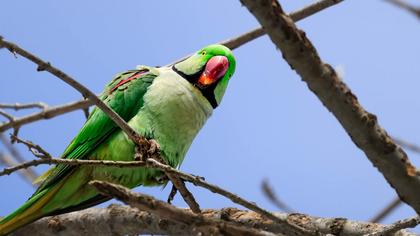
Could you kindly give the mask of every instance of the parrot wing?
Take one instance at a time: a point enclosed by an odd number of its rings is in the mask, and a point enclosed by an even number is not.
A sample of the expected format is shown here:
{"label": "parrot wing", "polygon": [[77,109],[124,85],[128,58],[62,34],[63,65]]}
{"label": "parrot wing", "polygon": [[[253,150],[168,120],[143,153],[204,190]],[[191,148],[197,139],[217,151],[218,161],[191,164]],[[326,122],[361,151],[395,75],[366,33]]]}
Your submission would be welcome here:
{"label": "parrot wing", "polygon": [[[158,75],[156,70],[151,70],[145,67],[139,69],[127,71],[119,74],[106,86],[103,92],[99,97],[103,101],[126,121],[129,121],[138,111],[143,105],[143,97],[149,87]],[[115,131],[120,129],[100,108],[95,107],[89,116],[86,122],[77,135],[68,146],[62,155],[63,159],[87,159],[90,153],[94,150]],[[43,182],[33,196],[54,184],[68,174],[75,166],[62,164],[58,164],[42,175],[35,182]]]}

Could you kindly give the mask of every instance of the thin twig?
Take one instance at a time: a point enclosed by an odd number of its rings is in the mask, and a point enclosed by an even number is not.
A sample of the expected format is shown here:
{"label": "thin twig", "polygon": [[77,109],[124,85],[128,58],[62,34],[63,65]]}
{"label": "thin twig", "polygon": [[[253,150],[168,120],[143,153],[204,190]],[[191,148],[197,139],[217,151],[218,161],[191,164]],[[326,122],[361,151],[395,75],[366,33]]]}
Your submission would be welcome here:
{"label": "thin twig", "polygon": [[146,166],[146,163],[142,161],[118,161],[96,160],[86,160],[70,159],[53,158],[49,159],[37,159],[25,162],[15,166],[5,168],[0,172],[0,176],[8,175],[18,170],[25,169],[32,166],[37,166],[43,164],[63,164],[75,166],[87,165],[104,166],[110,166],[122,168],[129,168],[142,167]]}
{"label": "thin twig", "polygon": [[[140,137],[123,119],[104,103],[93,93],[85,87],[75,80],[60,70],[54,67],[48,62],[43,61],[34,55],[14,44],[3,40],[0,36],[0,47],[4,47],[9,49],[12,53],[16,53],[32,61],[38,65],[38,71],[46,70],[70,85],[81,93],[85,98],[89,98],[119,126],[135,143],[141,146],[139,140],[143,140],[145,138]],[[256,208],[260,211],[265,211],[266,215],[270,215],[270,213],[260,208]],[[303,229],[299,229],[300,233],[305,231]],[[251,204],[254,208],[257,206]],[[275,218],[274,216],[274,220],[280,220]]]}
{"label": "thin twig", "polygon": [[172,185],[172,187],[167,199],[167,203],[171,204],[178,191],[176,187],[174,186],[176,185]]}
{"label": "thin twig", "polygon": [[384,218],[392,213],[402,202],[399,197],[397,197],[394,199],[385,207],[373,217],[368,221],[376,223],[378,222],[381,222]]}
{"label": "thin twig", "polygon": [[264,179],[262,182],[261,186],[264,194],[273,204],[277,206],[278,209],[288,213],[292,212],[296,212],[294,210],[278,198],[278,197],[274,191],[269,184],[267,179]]}
{"label": "thin twig", "polygon": [[[312,4],[307,6],[300,10],[290,13],[290,18],[295,22],[299,21],[325,9],[332,6],[338,4],[344,0],[321,0],[323,1],[318,1]],[[262,27],[257,28],[234,38],[224,41],[220,43],[233,50],[257,38],[266,34],[266,33]]]}
{"label": "thin twig", "polygon": [[[10,124],[15,122],[15,118],[11,115],[4,111],[5,110],[0,109],[0,115],[1,115],[8,119],[9,121],[9,122],[5,124]],[[13,128],[13,134],[17,136],[20,128],[20,126],[16,125]],[[2,132],[1,129],[0,132]],[[1,124],[0,127],[2,126]]]}
{"label": "thin twig", "polygon": [[415,152],[420,153],[420,146],[416,145],[416,144],[405,141],[405,140],[394,137],[391,138],[399,145],[411,151]]}
{"label": "thin twig", "polygon": [[36,102],[34,103],[30,103],[20,104],[22,103],[6,104],[0,103],[0,108],[4,108],[17,110],[26,109],[34,108],[47,109],[48,107],[48,105],[42,102]]}
{"label": "thin twig", "polygon": [[402,199],[420,214],[420,178],[415,167],[411,164],[406,153],[391,139],[387,133],[379,124],[375,115],[366,111],[359,102],[348,86],[338,77],[334,69],[328,64],[322,61],[315,48],[302,30],[298,29],[291,19],[284,13],[279,3],[274,0],[242,0],[242,2],[257,19],[267,32],[275,46],[280,49],[282,56],[307,84],[309,89],[318,97],[323,104],[337,119],[355,144],[378,169]]}
{"label": "thin twig", "polygon": [[74,102],[57,106],[51,107],[42,111],[19,118],[15,118],[9,122],[0,124],[0,133],[10,128],[18,128],[26,124],[34,122],[43,119],[49,119],[54,117],[60,115],[76,110],[85,108],[94,105],[90,100],[82,100]]}
{"label": "thin twig", "polygon": [[157,168],[165,172],[175,174],[186,181],[193,183],[193,184],[207,189],[214,193],[219,194],[229,199],[233,202],[262,215],[267,218],[279,224],[283,225],[288,232],[293,231],[297,234],[304,234],[313,235],[315,232],[310,232],[296,225],[290,224],[286,221],[278,218],[270,212],[260,207],[256,204],[252,202],[246,200],[233,193],[230,192],[215,185],[209,183],[205,181],[199,177],[184,173],[169,166],[161,163],[153,159],[147,159],[146,163],[152,167]]}
{"label": "thin twig", "polygon": [[90,160],[64,159],[60,159],[52,158],[50,159],[38,159],[26,162],[9,168],[5,168],[0,172],[0,176],[8,175],[18,170],[27,168],[31,166],[36,166],[42,164],[63,164],[79,166],[82,165],[109,166],[113,166],[121,168],[132,167],[144,167],[144,166],[156,168],[162,170],[163,172],[175,175],[184,180],[207,189],[215,193],[217,193],[229,199],[233,202],[243,206],[260,214],[267,218],[272,220],[277,223],[283,225],[288,232],[293,230],[296,234],[311,235],[315,234],[298,226],[290,224],[285,220],[280,219],[271,213],[259,207],[254,203],[248,201],[234,194],[215,185],[210,184],[206,182],[200,177],[187,174],[177,170],[167,165],[161,163],[154,159],[149,158],[146,162],[142,161],[130,161],[132,162],[123,161]]}
{"label": "thin twig", "polygon": [[165,202],[156,199],[151,196],[145,194],[135,193],[129,189],[122,186],[100,181],[91,181],[90,184],[94,186],[101,193],[115,198],[135,208],[152,213],[161,218],[171,220],[182,223],[186,225],[194,224],[197,228],[195,234],[200,235],[275,235],[267,232],[262,232],[259,230],[225,221],[203,216],[199,214],[195,214],[182,209],[177,208]]}
{"label": "thin twig", "polygon": [[[300,10],[293,12],[289,14],[290,18],[295,22],[297,22],[314,14],[339,3],[344,0],[322,0],[309,5]],[[257,38],[266,34],[266,33],[262,27],[260,27],[255,29],[234,38],[224,41],[220,43],[233,50]]]}
{"label": "thin twig", "polygon": [[414,14],[415,15],[420,19],[420,7],[415,7],[410,5],[406,2],[401,0],[385,0],[385,1],[393,4]]}
{"label": "thin twig", "polygon": [[[95,103],[95,105],[101,109],[106,115],[118,125],[137,146],[147,154],[147,158],[154,156],[159,156],[159,148],[155,148],[155,152],[151,153],[147,153],[152,145],[148,140],[141,136],[131,127],[115,112],[106,104],[101,100],[92,92],[80,83],[69,76],[62,71],[57,68],[53,66],[48,62],[46,62],[15,44],[6,41],[0,38],[0,45],[9,49],[9,51],[14,52],[30,60],[38,65],[38,71],[47,71],[54,75],[81,93],[83,97],[88,98]],[[179,186],[180,190],[184,192],[183,197],[186,196],[190,198],[185,199],[187,203],[191,203],[192,199],[191,194],[183,191],[186,190],[185,185],[183,189],[182,186]],[[200,208],[197,208],[198,204],[193,205],[195,211]],[[161,159],[160,157],[157,159]]]}
{"label": "thin twig", "polygon": [[[166,176],[172,183],[174,188],[176,188],[180,193],[184,200],[188,205],[193,212],[195,213],[199,213],[201,212],[199,204],[196,201],[194,197],[191,192],[187,189],[183,180],[176,175],[169,172],[164,172]],[[151,150],[149,150],[150,154],[152,155],[154,154],[156,150],[155,149],[159,150],[159,145],[153,140],[151,143]],[[136,149],[135,159],[141,160],[144,161],[143,157],[145,156],[142,152],[142,150],[137,148]],[[161,163],[165,165],[167,165],[167,163],[164,159],[160,158],[160,155],[156,155],[155,154],[154,159]],[[172,198],[176,195],[172,195],[173,191],[171,191],[170,195],[168,198],[168,203],[170,203],[170,198]]]}
{"label": "thin twig", "polygon": [[[305,7],[300,10],[290,13],[290,17],[296,22],[308,17],[325,9],[332,6],[338,4],[344,0],[322,0],[317,2],[316,2]],[[266,34],[266,33],[262,27],[254,29],[233,38],[224,40],[217,43],[224,45],[232,50],[233,50],[253,40]],[[166,66],[170,66],[185,59],[189,57],[190,55],[177,60],[172,63]]]}
{"label": "thin twig", "polygon": [[[15,121],[2,124],[0,124],[0,132],[4,131],[10,128],[20,127],[26,124],[31,123],[43,119],[47,119],[70,112],[76,110],[80,109],[84,109],[94,104],[94,103],[88,100],[83,100],[74,102],[71,103],[53,107],[42,112],[37,113],[20,118],[15,118]],[[290,15],[294,20],[298,21],[316,13],[324,9],[334,5],[342,1],[343,0],[322,0],[290,14]],[[223,44],[233,50],[265,34],[264,30],[262,28],[258,28],[245,33],[239,36],[226,40],[220,42],[220,44]],[[186,58],[186,57],[175,61],[177,62],[182,60]],[[0,42],[0,49],[2,46]],[[85,115],[87,115],[86,110],[85,111]],[[171,65],[175,63],[175,62],[170,64]]]}
{"label": "thin twig", "polygon": [[[22,170],[18,172],[23,179],[27,182],[32,185],[32,183],[37,177],[36,173],[31,169],[20,169]],[[6,166],[15,166],[19,164],[19,163],[14,160],[12,156],[4,154],[3,152],[0,152],[0,164]]]}
{"label": "thin twig", "polygon": [[4,116],[6,118],[11,122],[15,121],[14,120],[14,117],[6,112],[2,109],[0,109],[0,115]]}
{"label": "thin twig", "polygon": [[0,141],[6,148],[14,158],[17,162],[22,162],[26,161],[17,149],[12,145],[11,140],[10,140],[2,133],[0,133]]}
{"label": "thin twig", "polygon": [[17,143],[21,143],[25,145],[33,155],[39,158],[45,158],[49,159],[53,156],[49,153],[39,145],[27,140],[24,140],[14,135],[11,135],[11,139],[12,141],[16,141]]}
{"label": "thin twig", "polygon": [[[171,181],[173,185],[179,192],[188,205],[194,213],[201,213],[200,207],[199,205],[192,194],[186,187],[184,181],[179,178],[175,175],[170,173],[166,173],[166,174]],[[170,203],[170,201],[167,202]]]}
{"label": "thin twig", "polygon": [[391,235],[402,229],[411,228],[413,228],[420,224],[420,219],[417,215],[417,217],[413,217],[402,220],[400,220],[392,224],[385,227],[381,230],[377,232],[368,234],[367,236],[382,236]]}
{"label": "thin twig", "polygon": [[[11,156],[5,154],[4,153],[2,157],[5,164],[10,167],[18,165],[18,164],[26,161],[16,147],[12,145],[12,143],[6,137],[3,133],[0,133],[0,142],[4,145],[11,155]],[[20,172],[27,181],[31,184],[37,177],[38,176],[36,172],[31,168],[28,168]]]}
{"label": "thin twig", "polygon": [[92,92],[80,83],[72,78],[68,75],[59,69],[51,65],[51,63],[44,61],[38,57],[15,44],[4,40],[5,39],[0,38],[0,47],[4,47],[13,53],[16,53],[24,57],[38,65],[37,71],[47,71],[63,81],[78,91],[82,94],[84,98],[88,98],[99,108],[105,113],[107,114],[110,119],[114,121],[116,125],[120,127],[134,143],[137,143],[139,139],[142,139],[122,118]]}

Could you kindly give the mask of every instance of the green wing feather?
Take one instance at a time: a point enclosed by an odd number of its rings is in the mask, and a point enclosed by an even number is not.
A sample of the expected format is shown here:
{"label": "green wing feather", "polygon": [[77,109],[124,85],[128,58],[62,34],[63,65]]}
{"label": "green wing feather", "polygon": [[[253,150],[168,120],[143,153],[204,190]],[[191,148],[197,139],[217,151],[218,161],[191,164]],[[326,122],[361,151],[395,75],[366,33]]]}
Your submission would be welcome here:
{"label": "green wing feather", "polygon": [[[137,70],[132,70],[118,74],[105,88],[103,92],[100,96],[101,99],[126,121],[130,120],[138,111],[143,105],[143,96],[157,75],[150,70],[145,68],[140,68]],[[92,151],[113,133],[119,129],[116,125],[106,114],[96,107],[95,107],[78,134],[67,147],[62,155],[63,159],[87,159]],[[59,164],[48,171],[42,176],[39,181],[43,181],[33,196],[45,189],[53,185],[74,169],[74,166]]]}

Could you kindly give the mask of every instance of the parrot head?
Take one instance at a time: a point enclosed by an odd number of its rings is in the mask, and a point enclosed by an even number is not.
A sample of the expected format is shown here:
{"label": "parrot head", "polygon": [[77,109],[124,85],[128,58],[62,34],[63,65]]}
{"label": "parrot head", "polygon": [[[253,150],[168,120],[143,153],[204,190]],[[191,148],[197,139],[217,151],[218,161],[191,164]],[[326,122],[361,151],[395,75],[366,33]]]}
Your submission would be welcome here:
{"label": "parrot head", "polygon": [[198,51],[188,58],[175,64],[173,68],[176,72],[186,79],[193,85],[198,88],[214,108],[216,108],[220,103],[227,87],[228,83],[234,72],[236,64],[235,59],[230,49],[222,45],[214,44],[215,45],[210,45]]}

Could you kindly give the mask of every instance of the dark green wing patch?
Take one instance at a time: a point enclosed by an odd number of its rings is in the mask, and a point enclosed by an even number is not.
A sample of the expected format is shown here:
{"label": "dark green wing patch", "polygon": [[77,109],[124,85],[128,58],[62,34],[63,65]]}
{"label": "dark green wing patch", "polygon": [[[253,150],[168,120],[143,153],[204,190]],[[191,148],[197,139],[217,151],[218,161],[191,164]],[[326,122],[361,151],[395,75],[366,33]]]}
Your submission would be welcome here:
{"label": "dark green wing patch", "polygon": [[[149,87],[157,75],[145,68],[140,70],[132,70],[118,74],[105,88],[100,98],[126,121],[129,121],[140,109],[143,105],[143,97]],[[114,132],[119,129],[116,125],[106,114],[96,107],[95,107],[86,122],[77,135],[68,146],[62,155],[62,158],[69,159],[87,159],[90,153],[94,150],[106,139]],[[34,194],[34,195],[54,184],[71,171],[75,167],[63,164],[60,164],[52,168],[48,175]]]}

